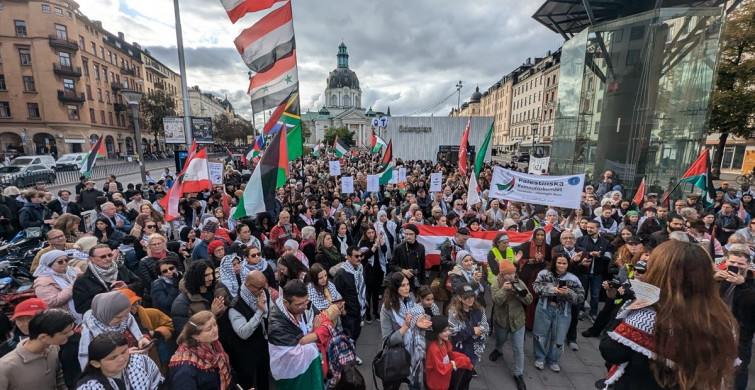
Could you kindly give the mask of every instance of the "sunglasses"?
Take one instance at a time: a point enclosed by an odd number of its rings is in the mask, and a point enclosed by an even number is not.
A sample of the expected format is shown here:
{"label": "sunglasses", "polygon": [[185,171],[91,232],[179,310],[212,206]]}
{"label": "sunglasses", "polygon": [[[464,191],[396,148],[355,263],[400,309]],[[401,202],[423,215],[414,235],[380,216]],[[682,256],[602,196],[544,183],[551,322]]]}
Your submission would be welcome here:
{"label": "sunglasses", "polygon": [[112,253],[108,254],[99,256],[95,256],[96,258],[103,259],[112,258],[113,256],[113,254]]}
{"label": "sunglasses", "polygon": [[70,260],[66,258],[66,259],[57,260],[55,263],[58,264],[67,264],[69,261]]}
{"label": "sunglasses", "polygon": [[151,224],[149,225],[145,225],[145,228],[149,228],[151,229],[156,228],[156,225],[155,224]]}
{"label": "sunglasses", "polygon": [[253,258],[260,257],[262,255],[259,253],[253,253],[249,255],[252,259]]}
{"label": "sunglasses", "polygon": [[161,270],[161,274],[167,274],[167,273],[175,271],[176,267],[175,266],[171,266],[166,269]]}

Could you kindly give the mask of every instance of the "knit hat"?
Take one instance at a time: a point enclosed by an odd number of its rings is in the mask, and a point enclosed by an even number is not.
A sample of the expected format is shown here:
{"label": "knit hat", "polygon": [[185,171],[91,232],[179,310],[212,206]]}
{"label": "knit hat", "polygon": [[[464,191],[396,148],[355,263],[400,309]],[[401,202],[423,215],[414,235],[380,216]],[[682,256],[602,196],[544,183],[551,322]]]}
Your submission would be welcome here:
{"label": "knit hat", "polygon": [[506,218],[503,223],[504,230],[508,230],[509,227],[517,225],[517,223],[511,218]]}
{"label": "knit hat", "polygon": [[505,259],[504,260],[500,262],[499,269],[499,274],[503,274],[503,275],[515,273],[516,272],[516,268],[513,263]]}
{"label": "knit hat", "polygon": [[224,244],[222,240],[214,240],[208,244],[208,255],[212,255],[216,249],[223,247],[224,249]]}
{"label": "knit hat", "polygon": [[22,316],[34,316],[37,312],[48,309],[46,302],[41,299],[37,298],[30,298],[19,303],[15,308],[13,315],[10,320],[14,320]]}
{"label": "knit hat", "polygon": [[186,242],[190,239],[189,238],[188,236],[192,229],[192,228],[188,226],[185,226],[181,228],[179,236],[182,241]]}
{"label": "knit hat", "polygon": [[208,219],[204,224],[202,230],[203,234],[205,232],[215,233],[216,232],[218,227],[218,223],[216,221],[212,221]]}
{"label": "knit hat", "polygon": [[125,294],[119,290],[97,294],[92,301],[91,310],[91,314],[98,320],[104,324],[108,324],[120,313],[131,307],[131,302],[126,294]]}
{"label": "knit hat", "polygon": [[467,256],[471,256],[470,252],[469,252],[465,250],[461,250],[456,253],[456,257],[455,259],[457,264],[461,266],[462,260]]}
{"label": "knit hat", "polygon": [[417,235],[419,235],[419,230],[416,225],[412,224],[407,224],[405,227],[405,231],[408,230],[409,230],[413,232]]}

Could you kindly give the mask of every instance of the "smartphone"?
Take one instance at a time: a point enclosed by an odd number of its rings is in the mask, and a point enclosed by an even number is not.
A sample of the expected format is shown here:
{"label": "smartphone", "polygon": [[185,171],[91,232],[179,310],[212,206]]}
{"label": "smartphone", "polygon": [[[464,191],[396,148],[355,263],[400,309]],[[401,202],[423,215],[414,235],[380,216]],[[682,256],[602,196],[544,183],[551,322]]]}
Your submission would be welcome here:
{"label": "smartphone", "polygon": [[152,339],[149,343],[142,348],[139,349],[141,350],[148,350],[156,343],[156,339]]}
{"label": "smartphone", "polygon": [[566,281],[564,280],[559,280],[558,283],[558,287],[561,288],[565,287],[566,285]]}
{"label": "smartphone", "polygon": [[727,267],[727,270],[733,273],[738,274],[739,272],[739,268],[738,266],[734,266],[732,265]]}

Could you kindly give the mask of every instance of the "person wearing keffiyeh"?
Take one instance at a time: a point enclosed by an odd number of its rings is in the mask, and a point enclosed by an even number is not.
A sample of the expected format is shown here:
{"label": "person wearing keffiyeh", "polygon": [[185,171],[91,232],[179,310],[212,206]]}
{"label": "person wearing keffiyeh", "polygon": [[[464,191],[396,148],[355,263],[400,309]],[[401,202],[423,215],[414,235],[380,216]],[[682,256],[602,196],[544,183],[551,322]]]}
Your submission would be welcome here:
{"label": "person wearing keffiyeh", "polygon": [[366,286],[362,261],[363,256],[361,250],[355,246],[350,246],[347,250],[346,262],[340,267],[333,280],[334,285],[345,301],[346,315],[342,317],[342,322],[344,330],[355,343],[361,332],[361,321],[366,312],[367,307],[366,294]]}

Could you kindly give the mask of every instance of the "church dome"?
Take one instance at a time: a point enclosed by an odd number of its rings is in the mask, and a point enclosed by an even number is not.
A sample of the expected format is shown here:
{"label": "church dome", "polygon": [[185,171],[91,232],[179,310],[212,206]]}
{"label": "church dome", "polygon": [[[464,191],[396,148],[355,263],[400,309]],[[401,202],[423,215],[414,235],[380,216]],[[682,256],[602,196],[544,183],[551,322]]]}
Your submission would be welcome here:
{"label": "church dome", "polygon": [[357,77],[356,73],[348,68],[339,67],[332,71],[329,75],[327,81],[327,87],[331,89],[336,88],[348,87],[349,88],[359,90],[359,81]]}
{"label": "church dome", "polygon": [[472,95],[470,99],[470,103],[478,103],[481,101],[482,95],[479,90],[479,86],[477,86],[475,91]]}

